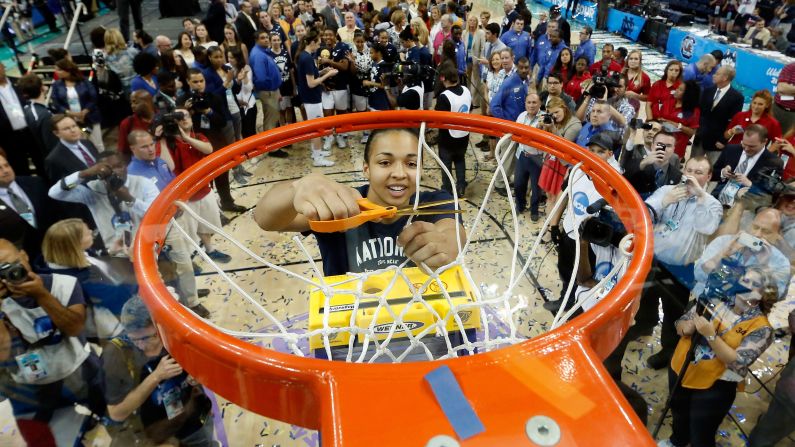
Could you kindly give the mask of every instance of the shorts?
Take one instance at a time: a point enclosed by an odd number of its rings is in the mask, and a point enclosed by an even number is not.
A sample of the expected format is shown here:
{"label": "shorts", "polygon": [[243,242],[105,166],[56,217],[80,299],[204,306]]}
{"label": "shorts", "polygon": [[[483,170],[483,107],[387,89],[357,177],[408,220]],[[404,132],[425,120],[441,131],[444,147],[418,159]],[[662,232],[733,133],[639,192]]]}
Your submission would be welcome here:
{"label": "shorts", "polygon": [[[211,190],[206,196],[199,200],[187,202],[188,206],[202,218],[212,224],[220,228],[221,227],[220,210],[218,204],[218,198],[215,192]],[[187,230],[191,237],[198,242],[197,234],[213,234],[216,232],[205,224],[190,216],[186,216]]]}
{"label": "shorts", "polygon": [[284,111],[294,106],[293,105],[292,96],[282,96],[279,100],[279,109],[280,111]]}
{"label": "shorts", "polygon": [[361,96],[354,94],[352,96],[352,103],[353,107],[352,108],[354,112],[363,112],[368,110],[368,98],[365,96]]}
{"label": "shorts", "polygon": [[347,90],[335,90],[331,91],[322,91],[322,103],[323,109],[328,110],[333,109],[341,111],[348,111],[350,101],[349,98],[349,94]]}
{"label": "shorts", "polygon": [[312,104],[308,103],[305,103],[304,106],[306,113],[306,119],[308,120],[312,119],[321,118],[324,116],[322,103],[316,103]]}

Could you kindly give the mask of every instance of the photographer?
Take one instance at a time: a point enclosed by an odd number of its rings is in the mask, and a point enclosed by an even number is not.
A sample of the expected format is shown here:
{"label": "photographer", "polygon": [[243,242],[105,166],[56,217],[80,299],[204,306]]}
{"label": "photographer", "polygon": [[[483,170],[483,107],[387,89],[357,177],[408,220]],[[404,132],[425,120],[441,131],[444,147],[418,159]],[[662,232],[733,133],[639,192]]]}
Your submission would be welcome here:
{"label": "photographer", "polygon": [[[233,131],[231,123],[227,121],[223,111],[228,109],[226,105],[226,98],[205,91],[205,76],[200,70],[193,68],[189,70],[188,80],[190,89],[189,93],[180,97],[177,102],[177,107],[183,107],[189,111],[194,127],[206,135],[217,151],[233,141]],[[246,211],[246,207],[235,204],[230,192],[228,172],[225,172],[214,180],[221,202],[221,210],[239,213]]]}
{"label": "photographer", "polygon": [[[576,140],[577,145],[584,147],[591,141],[594,136],[602,134],[612,142],[611,151],[619,147],[621,139],[619,132],[611,120],[611,116],[616,113],[615,109],[602,99],[598,99],[593,102],[588,119],[588,122],[584,124]],[[582,120],[580,113],[584,116],[584,107],[582,104],[578,111],[577,118]]]}
{"label": "photographer", "polygon": [[724,148],[714,165],[713,178],[718,184],[713,191],[713,195],[725,205],[731,206],[734,202],[738,190],[744,187],[754,187],[758,190],[762,185],[763,178],[760,174],[767,172],[780,172],[783,164],[781,159],[765,148],[768,141],[766,128],[754,123],[746,128],[740,145],[729,145]]}
{"label": "photographer", "polygon": [[181,445],[199,447],[209,447],[213,445],[213,430],[211,404],[201,387],[167,352],[148,311],[140,297],[134,296],[122,307],[121,320],[124,330],[125,339],[117,338],[103,350],[102,359],[105,371],[105,393],[108,416],[113,420],[119,422],[133,418],[140,419],[146,438],[156,445]]}
{"label": "photographer", "polygon": [[[583,82],[582,87],[586,89],[583,95],[584,98],[577,110],[576,115],[583,120],[588,120],[594,103],[599,98],[604,99],[609,106],[609,118],[618,134],[619,137],[623,137],[625,129],[630,121],[635,117],[636,109],[633,104],[636,100],[631,101],[625,97],[627,81],[626,75],[620,74],[616,74],[609,76],[603,76],[597,75],[592,77],[591,81],[587,81]],[[616,155],[620,155],[617,150]]]}
{"label": "photographer", "polygon": [[[464,197],[467,184],[465,158],[466,150],[469,143],[469,132],[457,130],[440,129],[438,141],[439,147],[439,157],[452,176],[453,164],[455,164],[456,190],[459,197]],[[442,65],[439,77],[445,88],[437,99],[435,111],[452,111],[460,113],[468,113],[471,108],[472,97],[468,89],[460,84],[458,70],[450,64]],[[449,176],[442,172],[442,190],[452,193],[452,186]]]}
{"label": "photographer", "polygon": [[[646,157],[649,153],[654,151],[653,144],[654,136],[662,129],[662,125],[658,121],[651,119],[644,123],[642,120],[636,118],[630,121],[627,134],[627,140],[619,160],[622,167],[626,170],[626,164],[634,159],[641,160]],[[635,144],[636,139],[635,135],[640,128],[642,131],[642,143]]]}
{"label": "photographer", "polygon": [[[763,268],[759,267],[738,268],[736,274],[722,280],[718,287],[733,289],[729,293],[698,298],[710,311],[701,316],[700,305],[694,306],[676,323],[677,333],[681,336],[668,373],[671,397],[672,423],[672,434],[668,445],[679,446],[706,446],[715,445],[718,428],[734,402],[739,382],[743,381],[750,367],[772,342],[772,330],[766,317],[777,297],[777,284]],[[674,387],[686,361],[690,361],[678,387]],[[693,342],[697,343],[693,359],[687,358]]]}
{"label": "photographer", "polygon": [[86,306],[81,288],[74,277],[56,274],[33,274],[26,252],[17,249],[8,240],[0,239],[0,330],[0,361],[8,368],[7,372],[16,383],[28,385],[33,390],[38,405],[36,419],[48,422],[56,409],[72,404],[75,398],[87,402],[94,415],[104,415],[103,376],[99,360],[92,350],[88,349],[86,341],[82,335],[86,314]]}
{"label": "photographer", "polygon": [[[539,124],[539,128],[574,142],[582,126],[581,122],[573,115],[562,99],[553,97],[547,104],[547,111],[550,119],[545,119]],[[539,179],[539,187],[547,194],[547,203],[555,204],[562,189],[565,176],[568,168],[558,159],[550,154],[544,154],[544,160]]]}
{"label": "photographer", "polygon": [[[684,312],[693,282],[694,263],[704,250],[709,238],[717,229],[723,215],[720,203],[705,190],[711,174],[709,160],[702,156],[689,159],[681,183],[661,186],[645,202],[653,209],[655,218],[654,239],[655,262],[642,293],[640,307],[636,316],[636,325],[633,331],[639,334],[650,334],[658,320],[658,300],[662,299],[663,317],[661,335],[661,351],[646,360],[650,368],[659,369],[665,367],[669,362],[677,340],[674,323]],[[672,143],[671,135],[662,131],[655,138],[655,142]],[[672,147],[667,147],[666,151],[672,152]]]}
{"label": "photographer", "polygon": [[590,73],[594,76],[601,76],[608,77],[622,72],[623,67],[615,61],[613,57],[614,49],[614,45],[610,43],[605,43],[603,46],[601,51],[602,59],[592,64],[589,68]]}
{"label": "photographer", "polygon": [[[433,96],[433,84],[435,76],[433,69],[433,64],[431,52],[426,47],[417,45],[417,38],[408,27],[400,33],[401,44],[406,50],[406,61],[414,64],[416,73],[412,73],[404,77],[403,82],[403,89],[397,100],[398,106],[412,110],[427,109],[431,107]],[[416,95],[421,95],[417,102]]]}
{"label": "photographer", "polygon": [[641,158],[631,158],[624,163],[625,170],[624,175],[644,200],[658,189],[665,185],[679,184],[682,174],[679,167],[679,159],[673,155],[676,142],[676,138],[673,134],[666,131],[660,131],[653,138],[653,149]]}
{"label": "photographer", "polygon": [[54,199],[74,203],[81,203],[87,205],[93,217],[108,252],[114,256],[129,257],[129,250],[141,219],[159,192],[156,186],[148,179],[136,176],[128,176],[126,164],[122,156],[114,151],[106,151],[99,154],[96,164],[86,169],[69,175],[54,184],[49,191],[49,196]]}

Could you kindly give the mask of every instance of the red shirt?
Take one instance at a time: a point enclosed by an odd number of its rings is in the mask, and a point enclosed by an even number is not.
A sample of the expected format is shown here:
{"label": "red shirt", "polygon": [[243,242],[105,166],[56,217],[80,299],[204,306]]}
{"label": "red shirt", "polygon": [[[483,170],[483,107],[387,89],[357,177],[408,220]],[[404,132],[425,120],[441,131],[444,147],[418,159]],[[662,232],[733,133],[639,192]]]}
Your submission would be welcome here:
{"label": "red shirt", "polygon": [[[744,129],[753,124],[759,124],[766,128],[768,132],[768,140],[772,141],[782,136],[782,132],[780,124],[771,114],[763,114],[755,123],[751,121],[751,110],[738,112],[732,119],[728,125],[726,131],[738,125]],[[740,144],[743,134],[741,133],[736,133],[727,144]]]}
{"label": "red shirt", "polygon": [[[179,175],[208,155],[199,151],[186,142],[177,137],[175,148],[169,151],[174,162],[174,174]],[[197,192],[191,199],[191,201],[199,200],[205,197],[210,191],[209,184]],[[208,142],[207,137],[200,133],[191,132],[191,136],[203,142]],[[160,139],[156,145],[158,152],[160,151]]]}
{"label": "red shirt", "polygon": [[[780,157],[785,156],[788,158],[786,163],[782,172],[782,180],[787,181],[795,177],[795,156],[786,152],[780,150],[777,155]],[[795,145],[795,136],[792,136],[786,140],[790,142],[790,143]]]}
{"label": "red shirt", "polygon": [[[782,82],[790,84],[795,84],[795,63],[790,63],[784,67],[780,73],[778,78],[778,82]],[[795,100],[782,100],[781,96],[778,92],[775,96],[775,102],[781,106],[786,108],[791,109],[795,108]]]}
{"label": "red shirt", "polygon": [[579,101],[582,95],[581,84],[586,80],[592,77],[589,71],[584,71],[582,75],[578,75],[574,74],[569,81],[564,84],[563,91],[571,97],[575,102]]}
{"label": "red shirt", "polygon": [[641,95],[648,95],[651,88],[651,82],[649,76],[645,72],[641,71],[640,82],[636,82],[636,77],[629,79],[629,83],[627,86],[627,91],[631,91]]}
{"label": "red shirt", "polygon": [[[676,107],[676,101],[670,101],[665,103],[658,117],[664,119],[677,123],[681,123],[683,126],[695,129],[699,128],[700,112],[698,107],[694,109],[690,116],[684,117],[681,107]],[[684,157],[690,137],[683,132],[675,132],[676,140],[675,152],[680,158]]]}
{"label": "red shirt", "polygon": [[[608,67],[608,75],[615,73],[621,73],[623,67],[615,61],[611,59],[610,65]],[[592,75],[596,75],[601,73],[602,69],[603,61],[599,60],[590,66],[589,70]]]}
{"label": "red shirt", "polygon": [[652,84],[648,94],[647,101],[650,105],[653,117],[654,118],[662,117],[661,112],[667,102],[674,102],[673,93],[678,88],[681,83],[681,80],[676,81],[671,87],[667,87],[665,80],[661,79]]}
{"label": "red shirt", "polygon": [[[118,152],[125,154],[131,154],[131,150],[128,141],[128,136],[131,131],[136,130],[148,130],[151,123],[151,121],[145,121],[134,114],[123,119],[119,125],[118,136]],[[161,155],[158,147],[157,152],[157,156]]]}

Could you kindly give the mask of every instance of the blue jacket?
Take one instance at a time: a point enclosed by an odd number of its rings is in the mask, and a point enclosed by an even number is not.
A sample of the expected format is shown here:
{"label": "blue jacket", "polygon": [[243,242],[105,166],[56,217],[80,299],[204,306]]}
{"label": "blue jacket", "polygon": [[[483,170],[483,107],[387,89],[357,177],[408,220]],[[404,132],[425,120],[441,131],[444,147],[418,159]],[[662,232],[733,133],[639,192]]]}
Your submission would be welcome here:
{"label": "blue jacket", "polygon": [[256,91],[269,91],[263,83],[263,80],[268,79],[268,74],[266,70],[266,62],[264,58],[271,58],[260,45],[255,45],[250,51],[249,62],[253,76],[254,87]]}
{"label": "blue jacket", "polygon": [[514,122],[525,109],[525,101],[528,91],[527,85],[516,72],[505,79],[497,93],[492,99],[490,105],[492,116]]}
{"label": "blue jacket", "polygon": [[584,42],[580,42],[579,46],[574,54],[574,63],[579,57],[583,56],[587,58],[589,68],[594,62],[596,53],[596,49],[595,45],[590,38]]}
{"label": "blue jacket", "polygon": [[533,47],[533,41],[531,36],[529,33],[525,32],[518,33],[512,29],[501,35],[500,40],[511,48],[514,54],[514,62],[517,63],[521,57],[527,57],[528,61],[532,57]]}
{"label": "blue jacket", "polygon": [[456,64],[458,69],[459,75],[466,73],[466,58],[467,54],[466,47],[462,40],[458,42],[454,42],[456,45]]}
{"label": "blue jacket", "polygon": [[540,53],[548,48],[550,44],[548,38],[548,36],[544,33],[539,36],[535,41],[535,45],[531,54],[530,61],[530,65],[531,71],[535,65],[538,61],[538,57]]}
{"label": "blue jacket", "polygon": [[[80,103],[82,109],[90,110],[86,117],[86,125],[98,123],[101,121],[100,111],[97,105],[97,93],[93,85],[89,82],[84,80],[76,84],[75,87]],[[52,105],[55,113],[64,113],[69,110],[67,95],[67,89],[63,80],[57,80],[52,85]]]}
{"label": "blue jacket", "polygon": [[711,74],[704,74],[699,71],[695,61],[684,67],[683,73],[683,81],[689,81],[693,80],[700,85],[702,85],[706,76],[711,78]]}
{"label": "blue jacket", "polygon": [[552,70],[560,52],[563,48],[567,48],[566,44],[561,40],[556,46],[547,45],[546,51],[542,51],[538,56],[538,60],[539,70],[537,74],[537,83],[541,82]]}

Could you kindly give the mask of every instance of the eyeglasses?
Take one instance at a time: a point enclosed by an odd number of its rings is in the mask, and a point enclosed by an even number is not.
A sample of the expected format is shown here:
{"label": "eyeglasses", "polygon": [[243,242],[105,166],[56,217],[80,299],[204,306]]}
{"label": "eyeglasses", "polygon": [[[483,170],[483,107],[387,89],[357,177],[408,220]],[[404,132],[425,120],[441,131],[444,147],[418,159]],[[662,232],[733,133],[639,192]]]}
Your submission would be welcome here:
{"label": "eyeglasses", "polygon": [[561,82],[553,80],[548,80],[547,83],[547,85],[557,85],[561,84]]}
{"label": "eyeglasses", "polygon": [[158,337],[158,336],[157,332],[154,332],[154,333],[140,337],[133,337],[127,336],[127,339],[131,342],[137,344],[142,344],[147,342]]}

